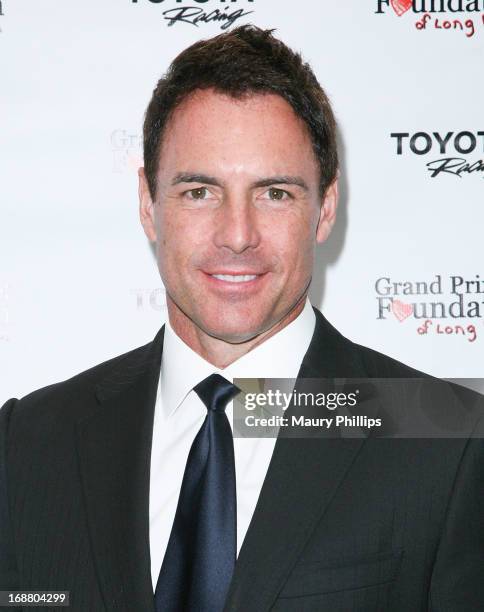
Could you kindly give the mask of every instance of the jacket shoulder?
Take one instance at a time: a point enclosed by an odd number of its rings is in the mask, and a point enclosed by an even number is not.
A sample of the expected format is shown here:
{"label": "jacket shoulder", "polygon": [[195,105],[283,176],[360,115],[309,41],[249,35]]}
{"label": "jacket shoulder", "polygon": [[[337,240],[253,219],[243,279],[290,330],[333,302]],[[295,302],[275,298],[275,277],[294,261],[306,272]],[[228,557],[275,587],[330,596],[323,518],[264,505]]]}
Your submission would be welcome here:
{"label": "jacket shoulder", "polygon": [[358,354],[370,377],[379,378],[426,378],[431,376],[414,368],[374,349],[354,343],[352,343],[354,349]]}
{"label": "jacket shoulder", "polygon": [[462,383],[436,377],[432,375],[418,370],[373,349],[353,343],[355,348],[364,364],[370,378],[399,379],[423,379],[430,382],[431,386],[426,387],[427,393],[433,393],[432,397],[441,404],[446,399],[448,408],[458,409],[462,411],[459,418],[472,414],[474,415],[471,420],[475,429],[474,435],[481,438],[484,433],[484,396],[468,386],[464,386]]}
{"label": "jacket shoulder", "polygon": [[150,342],[93,366],[67,379],[46,386],[31,392],[19,399],[13,398],[7,401],[3,407],[10,412],[10,419],[15,419],[17,425],[26,420],[32,428],[35,419],[45,420],[44,419],[63,421],[67,417],[81,415],[87,401],[93,402],[95,390],[99,383],[106,379],[119,370],[128,370],[141,360],[151,343]]}

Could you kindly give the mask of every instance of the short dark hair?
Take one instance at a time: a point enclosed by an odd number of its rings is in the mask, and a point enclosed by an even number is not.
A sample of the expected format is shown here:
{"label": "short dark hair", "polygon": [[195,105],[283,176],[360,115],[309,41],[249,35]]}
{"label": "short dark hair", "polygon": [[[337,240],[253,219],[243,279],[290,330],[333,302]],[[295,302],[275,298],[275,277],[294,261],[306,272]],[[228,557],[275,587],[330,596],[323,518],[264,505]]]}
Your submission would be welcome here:
{"label": "short dark hair", "polygon": [[161,144],[166,125],[177,106],[193,92],[200,89],[212,89],[239,99],[245,95],[271,93],[278,94],[290,104],[294,111],[307,125],[321,172],[320,189],[322,195],[337,175],[338,165],[335,119],[327,96],[321,87],[308,63],[304,62],[300,54],[293,51],[271,33],[275,30],[264,30],[252,25],[244,25],[209,39],[196,42],[178,55],[171,64],[167,72],[158,82],[146,111],[143,128],[145,174],[152,199],[156,197],[156,182]]}

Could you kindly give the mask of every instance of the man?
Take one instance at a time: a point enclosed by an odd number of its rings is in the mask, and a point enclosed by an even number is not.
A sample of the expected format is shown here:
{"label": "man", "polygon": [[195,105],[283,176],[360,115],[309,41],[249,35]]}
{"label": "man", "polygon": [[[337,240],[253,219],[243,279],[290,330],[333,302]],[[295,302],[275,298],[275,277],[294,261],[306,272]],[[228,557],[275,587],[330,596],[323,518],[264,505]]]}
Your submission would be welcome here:
{"label": "man", "polygon": [[146,234],[156,245],[157,263],[166,289],[169,321],[149,344],[19,400],[11,399],[2,408],[1,590],[69,590],[72,611],[284,611],[475,611],[484,609],[483,445],[479,439],[444,440],[315,438],[231,439],[233,378],[415,378],[418,372],[341,336],[307,300],[316,244],[325,242],[335,221],[337,202],[337,159],[334,121],[329,102],[308,65],[269,32],[246,26],[193,45],[177,57],[154,91],[144,122],[144,168],[140,169],[140,217]]}

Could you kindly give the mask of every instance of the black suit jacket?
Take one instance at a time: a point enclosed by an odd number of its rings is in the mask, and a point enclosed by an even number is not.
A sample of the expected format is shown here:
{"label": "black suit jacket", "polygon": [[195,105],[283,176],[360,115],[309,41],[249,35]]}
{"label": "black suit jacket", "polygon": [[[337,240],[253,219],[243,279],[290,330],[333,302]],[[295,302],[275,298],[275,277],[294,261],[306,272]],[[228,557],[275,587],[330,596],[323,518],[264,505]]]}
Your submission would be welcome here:
{"label": "black suit jacket", "polygon": [[[225,612],[420,612],[475,612],[484,610],[484,453],[482,440],[352,439],[278,439],[248,532],[239,554]],[[164,333],[163,327],[152,342],[60,383],[39,390],[19,400],[9,399],[0,412],[1,465],[0,494],[0,589],[70,590],[71,612],[154,612],[149,545],[149,472],[154,405]],[[338,377],[414,377],[421,374],[385,356],[346,340],[316,309],[316,330],[299,372],[299,378]]]}

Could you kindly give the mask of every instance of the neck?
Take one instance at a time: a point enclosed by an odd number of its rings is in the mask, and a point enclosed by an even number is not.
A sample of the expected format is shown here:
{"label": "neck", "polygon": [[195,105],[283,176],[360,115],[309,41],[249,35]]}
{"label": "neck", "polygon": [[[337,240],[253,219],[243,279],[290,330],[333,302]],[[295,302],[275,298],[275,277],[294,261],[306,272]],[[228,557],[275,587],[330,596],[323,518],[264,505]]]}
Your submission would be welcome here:
{"label": "neck", "polygon": [[290,311],[268,329],[260,333],[247,341],[239,343],[231,343],[210,335],[205,332],[199,327],[167,296],[168,315],[171,326],[175,332],[187,345],[204,359],[219,369],[223,369],[280,331],[295,319],[303,310],[307,294],[307,290]]}

